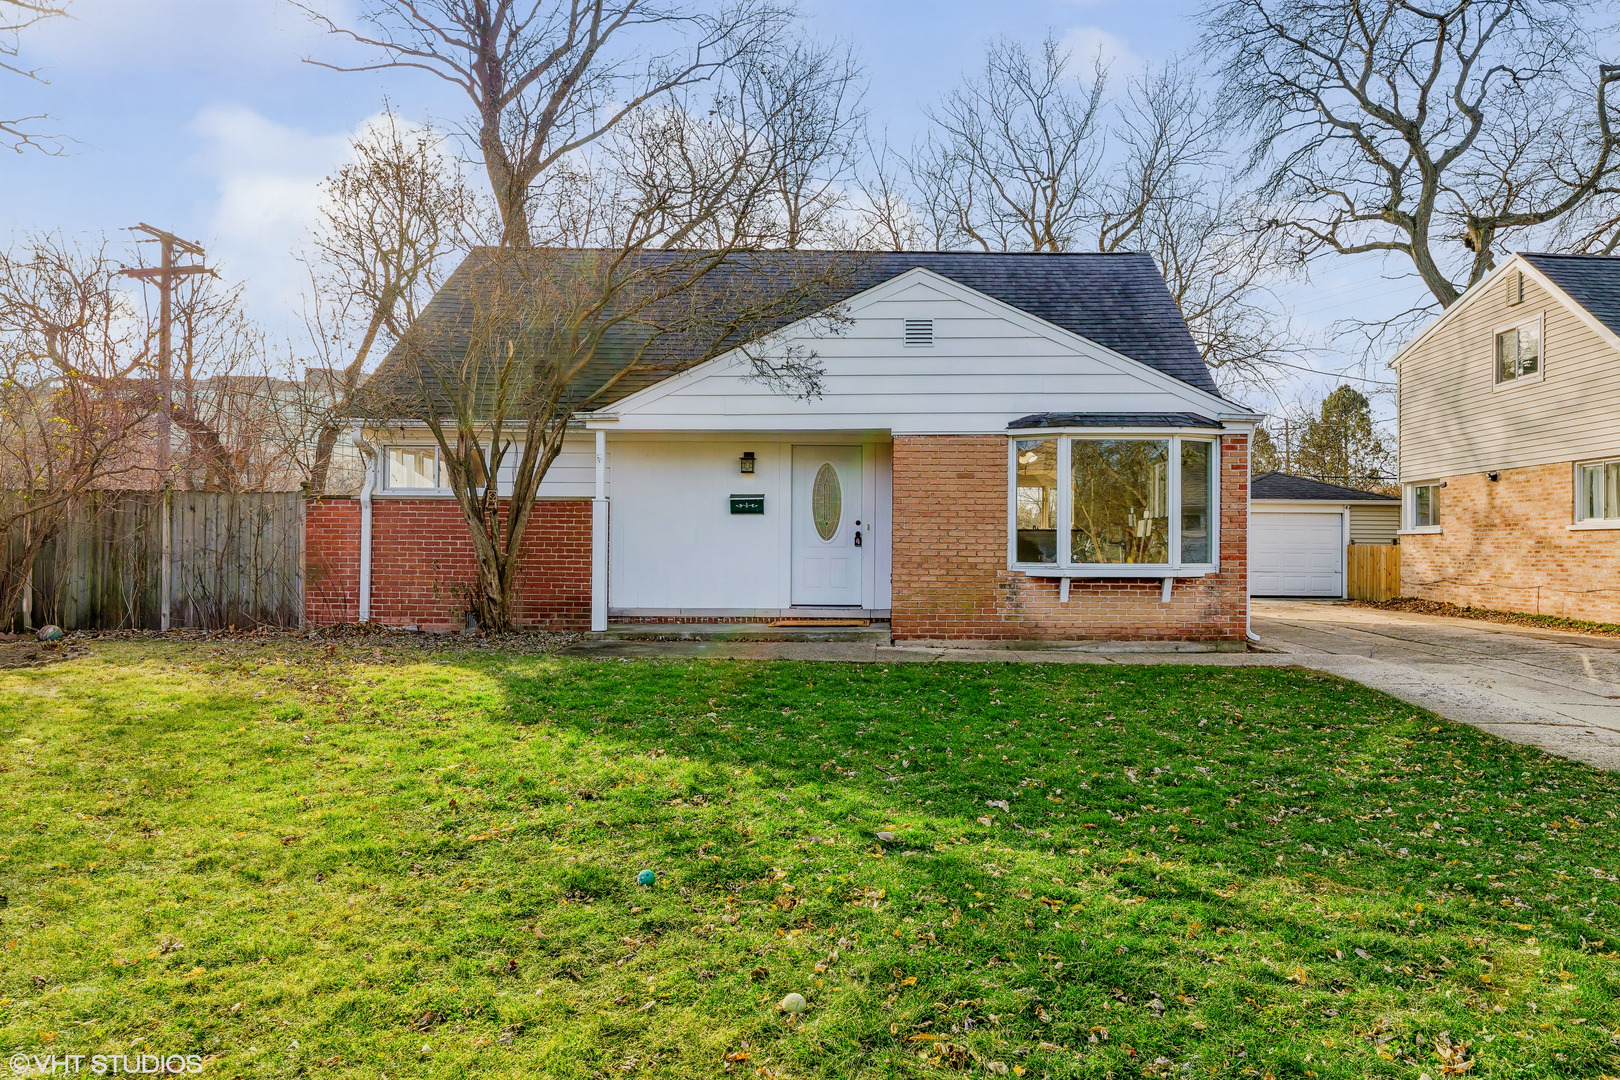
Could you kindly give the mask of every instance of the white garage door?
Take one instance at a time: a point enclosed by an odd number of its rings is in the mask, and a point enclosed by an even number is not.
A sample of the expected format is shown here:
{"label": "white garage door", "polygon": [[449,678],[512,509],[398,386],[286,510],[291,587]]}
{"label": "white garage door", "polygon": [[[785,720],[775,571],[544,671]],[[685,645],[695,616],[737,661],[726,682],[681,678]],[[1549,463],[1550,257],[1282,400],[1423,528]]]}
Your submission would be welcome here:
{"label": "white garage door", "polygon": [[1257,596],[1342,596],[1344,554],[1341,513],[1337,512],[1260,512],[1257,507],[1250,520],[1250,594]]}

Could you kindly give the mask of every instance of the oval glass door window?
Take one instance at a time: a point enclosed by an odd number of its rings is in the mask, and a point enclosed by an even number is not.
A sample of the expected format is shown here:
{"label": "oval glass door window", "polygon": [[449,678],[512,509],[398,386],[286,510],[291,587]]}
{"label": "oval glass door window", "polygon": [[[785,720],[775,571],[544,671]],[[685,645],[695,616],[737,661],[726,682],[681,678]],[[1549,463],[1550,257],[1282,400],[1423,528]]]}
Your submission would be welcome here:
{"label": "oval glass door window", "polygon": [[811,495],[812,520],[818,535],[824,541],[831,541],[837,532],[841,518],[841,487],[837,471],[830,462],[822,465],[818,471],[813,484]]}

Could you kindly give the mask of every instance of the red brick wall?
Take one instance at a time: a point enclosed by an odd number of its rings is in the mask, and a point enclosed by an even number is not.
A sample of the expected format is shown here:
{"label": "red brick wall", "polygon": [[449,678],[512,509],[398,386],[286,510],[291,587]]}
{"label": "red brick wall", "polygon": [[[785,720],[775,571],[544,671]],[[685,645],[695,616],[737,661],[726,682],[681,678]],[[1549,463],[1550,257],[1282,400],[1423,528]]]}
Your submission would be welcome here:
{"label": "red brick wall", "polygon": [[358,620],[360,505],[356,498],[322,498],[308,499],[305,508],[304,578],[306,621],[311,625],[327,625]]}
{"label": "red brick wall", "polygon": [[1501,471],[1495,483],[1482,472],[1449,477],[1441,494],[1441,534],[1406,534],[1400,538],[1402,595],[1472,606],[1620,623],[1620,530],[1568,530],[1573,519],[1574,475],[1572,462]]}
{"label": "red brick wall", "polygon": [[894,439],[892,628],[896,640],[975,639],[1101,639],[1242,640],[1246,631],[1248,454],[1246,435],[1227,436],[1222,439],[1220,570],[1209,577],[1176,580],[1170,603],[1162,605],[1160,579],[1074,579],[1068,603],[1059,603],[1059,582],[1008,570],[1008,456],[1006,437],[992,436],[898,436]]}
{"label": "red brick wall", "polygon": [[[378,499],[373,502],[371,619],[381,624],[436,629],[460,629],[465,623],[467,589],[477,579],[469,531],[458,505],[449,499]],[[523,626],[583,630],[589,627],[591,575],[591,502],[583,500],[541,500],[534,505],[519,566],[516,620]],[[306,610],[309,623],[318,625],[358,618],[358,556],[360,517],[358,500],[319,499],[311,502],[306,527]]]}

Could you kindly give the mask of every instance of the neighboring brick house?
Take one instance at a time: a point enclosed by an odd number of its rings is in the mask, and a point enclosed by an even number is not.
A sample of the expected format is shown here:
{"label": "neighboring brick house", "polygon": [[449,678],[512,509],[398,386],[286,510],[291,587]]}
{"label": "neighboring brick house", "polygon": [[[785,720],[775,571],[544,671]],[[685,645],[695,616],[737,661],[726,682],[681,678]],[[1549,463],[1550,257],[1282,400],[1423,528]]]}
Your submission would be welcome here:
{"label": "neighboring brick house", "polygon": [[[1258,416],[1220,397],[1150,257],[1132,254],[1046,255],[891,253],[861,256],[835,333],[802,322],[771,328],[772,337],[817,356],[821,393],[802,399],[764,385],[740,351],[646,381],[588,414],[541,486],[542,526],[531,532],[518,612],[524,624],[603,630],[612,622],[740,623],[851,617],[889,624],[897,641],[1129,639],[1241,643],[1247,631],[1248,441]],[[422,427],[388,421],[360,433],[376,453],[360,499],[318,499],[309,510],[307,616],[314,624],[359,618],[434,629],[462,626],[473,562],[457,505],[440,482],[435,445]],[[424,312],[423,320],[461,318],[461,270]],[[381,384],[410,377],[392,355],[372,380]],[[837,258],[800,251],[782,259]]]}
{"label": "neighboring brick house", "polygon": [[1524,254],[1511,257],[1467,293],[1398,356],[1400,477],[1403,491],[1402,594],[1463,605],[1620,622],[1620,277],[1620,257]]}

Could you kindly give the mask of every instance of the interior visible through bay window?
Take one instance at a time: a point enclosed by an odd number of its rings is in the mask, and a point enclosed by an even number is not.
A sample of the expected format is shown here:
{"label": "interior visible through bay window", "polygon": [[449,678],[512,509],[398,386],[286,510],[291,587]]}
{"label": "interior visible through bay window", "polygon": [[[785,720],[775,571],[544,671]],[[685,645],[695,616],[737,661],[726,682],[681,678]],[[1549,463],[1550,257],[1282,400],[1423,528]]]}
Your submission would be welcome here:
{"label": "interior visible through bay window", "polygon": [[1072,567],[1133,565],[1162,568],[1211,565],[1214,561],[1215,468],[1218,457],[1213,440],[1187,437],[1094,436],[1065,434],[1013,439],[1014,514],[1014,565]]}

